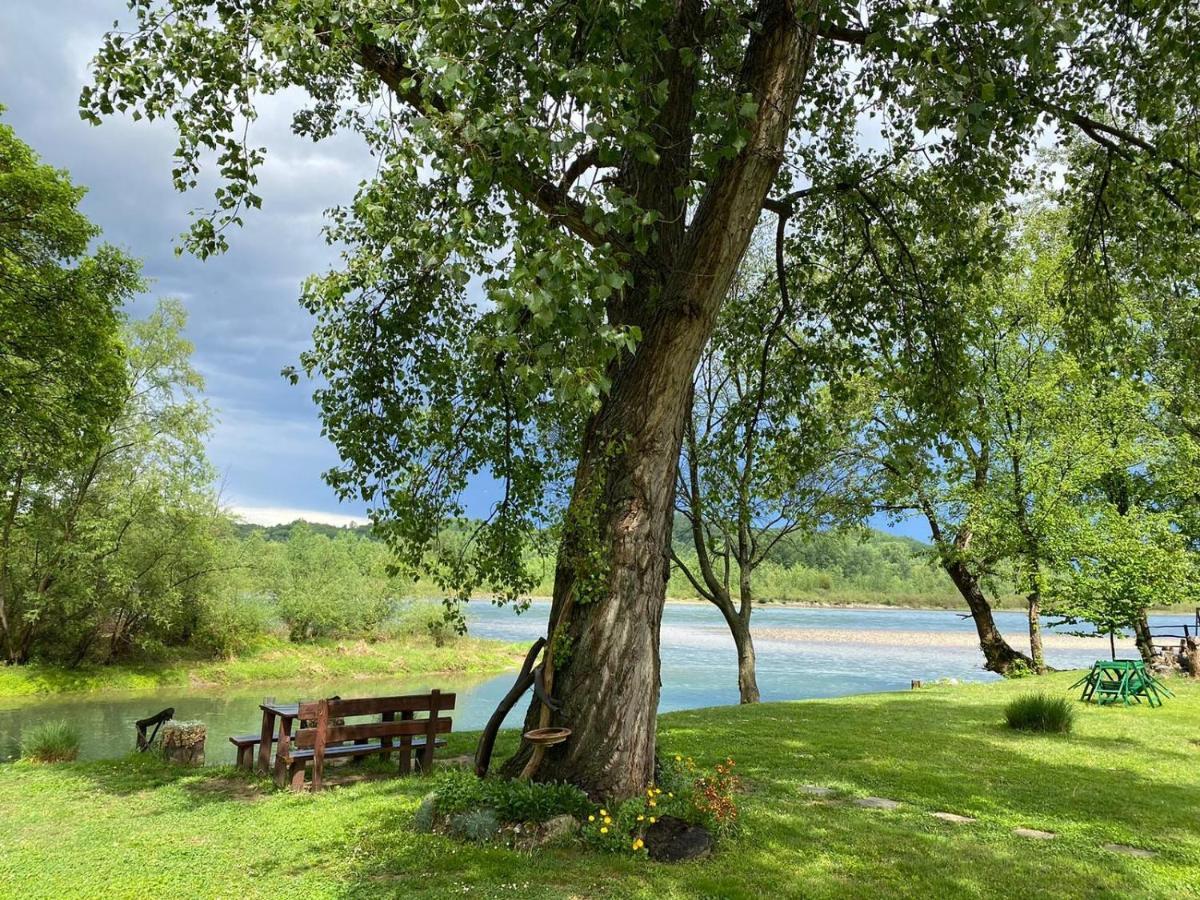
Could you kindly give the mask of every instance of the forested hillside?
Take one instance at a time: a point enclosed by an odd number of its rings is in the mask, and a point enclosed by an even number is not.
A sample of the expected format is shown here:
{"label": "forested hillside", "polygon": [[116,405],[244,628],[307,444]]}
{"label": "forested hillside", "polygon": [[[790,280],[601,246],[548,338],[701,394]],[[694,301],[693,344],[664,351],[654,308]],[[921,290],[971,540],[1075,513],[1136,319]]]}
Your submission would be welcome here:
{"label": "forested hillside", "polygon": [[[931,547],[922,541],[873,529],[820,532],[810,536],[790,535],[774,545],[756,579],[756,601],[765,603],[788,602],[960,607],[961,600],[943,571],[930,564]],[[305,531],[331,538],[352,535],[374,540],[370,526],[343,527],[298,521],[266,527],[241,523],[236,528],[245,539],[253,535],[270,543],[286,543],[294,530],[303,524]],[[676,524],[673,537],[675,551],[683,560],[694,562],[695,553],[686,524],[681,518]],[[536,593],[548,596],[552,589],[553,557],[543,556],[531,561],[544,574]],[[674,598],[691,598],[697,595],[685,576],[676,569],[669,585],[669,595]],[[423,580],[413,584],[412,593],[437,593],[436,586]],[[449,543],[470,532],[468,525],[447,531]],[[1012,592],[1004,586],[998,586],[1002,602]]]}

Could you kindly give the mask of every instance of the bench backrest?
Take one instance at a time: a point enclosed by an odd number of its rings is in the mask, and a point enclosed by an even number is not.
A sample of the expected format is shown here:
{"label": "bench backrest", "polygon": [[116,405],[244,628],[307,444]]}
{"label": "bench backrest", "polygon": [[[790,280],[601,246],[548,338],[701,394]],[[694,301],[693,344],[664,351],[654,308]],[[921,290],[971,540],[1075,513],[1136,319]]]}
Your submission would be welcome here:
{"label": "bench backrest", "polygon": [[[456,695],[433,690],[428,694],[372,698],[330,699],[300,704],[297,718],[302,722],[313,722],[313,727],[300,728],[292,738],[297,748],[322,750],[327,745],[356,740],[376,740],[384,738],[424,736],[431,744],[436,735],[451,732],[452,719],[439,713],[455,709]],[[384,721],[356,724],[343,724],[346,718],[380,715]],[[415,713],[428,712],[427,717],[416,718]]]}

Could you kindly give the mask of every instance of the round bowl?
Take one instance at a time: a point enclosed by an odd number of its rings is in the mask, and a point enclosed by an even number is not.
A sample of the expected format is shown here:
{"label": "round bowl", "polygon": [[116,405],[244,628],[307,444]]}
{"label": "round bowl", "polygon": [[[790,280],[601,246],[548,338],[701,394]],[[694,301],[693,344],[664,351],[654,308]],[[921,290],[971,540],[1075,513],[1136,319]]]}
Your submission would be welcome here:
{"label": "round bowl", "polygon": [[522,736],[532,744],[540,746],[552,746],[566,741],[571,733],[571,729],[565,728],[538,728],[527,732]]}

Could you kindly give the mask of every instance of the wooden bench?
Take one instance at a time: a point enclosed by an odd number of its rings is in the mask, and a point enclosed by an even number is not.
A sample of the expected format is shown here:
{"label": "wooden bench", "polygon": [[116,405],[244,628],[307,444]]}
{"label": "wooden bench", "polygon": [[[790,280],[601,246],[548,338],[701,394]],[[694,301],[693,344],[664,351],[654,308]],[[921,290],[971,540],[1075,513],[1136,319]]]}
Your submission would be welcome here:
{"label": "wooden bench", "polygon": [[[302,727],[291,736],[285,728],[280,736],[275,768],[276,780],[296,790],[303,789],[308,765],[312,765],[312,789],[321,790],[324,764],[326,759],[398,754],[400,774],[411,772],[413,754],[417,755],[422,772],[431,771],[434,750],[446,742],[437,736],[451,732],[452,718],[438,714],[455,708],[456,695],[433,690],[429,694],[340,700],[329,699],[299,705],[298,721],[312,727]],[[335,724],[336,720],[379,715],[381,720],[358,724]],[[421,711],[428,714],[423,718],[415,718]]]}
{"label": "wooden bench", "polygon": [[[254,734],[235,735],[229,737],[229,741],[237,748],[237,760],[236,764],[238,768],[253,769],[255,748],[262,742],[260,734]],[[277,743],[279,738],[276,734],[272,739],[272,743]]]}

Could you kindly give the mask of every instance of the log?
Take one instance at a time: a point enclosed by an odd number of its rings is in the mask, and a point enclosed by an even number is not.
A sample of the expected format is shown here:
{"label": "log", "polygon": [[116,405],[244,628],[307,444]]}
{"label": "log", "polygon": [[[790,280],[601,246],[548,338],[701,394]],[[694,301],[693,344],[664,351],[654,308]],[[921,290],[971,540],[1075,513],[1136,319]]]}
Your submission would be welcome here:
{"label": "log", "polygon": [[475,757],[475,772],[478,777],[483,778],[487,775],[497,733],[504,719],[523,694],[535,683],[536,676],[532,670],[534,662],[546,643],[545,637],[539,637],[529,650],[516,680],[508,692],[501,700],[488,722],[480,738]]}

